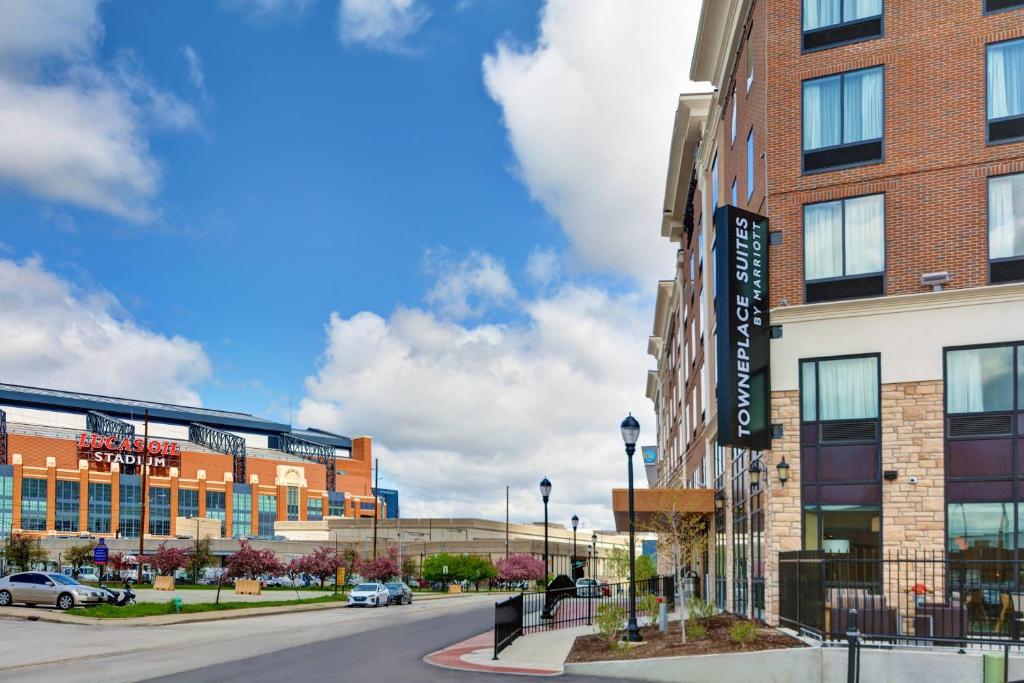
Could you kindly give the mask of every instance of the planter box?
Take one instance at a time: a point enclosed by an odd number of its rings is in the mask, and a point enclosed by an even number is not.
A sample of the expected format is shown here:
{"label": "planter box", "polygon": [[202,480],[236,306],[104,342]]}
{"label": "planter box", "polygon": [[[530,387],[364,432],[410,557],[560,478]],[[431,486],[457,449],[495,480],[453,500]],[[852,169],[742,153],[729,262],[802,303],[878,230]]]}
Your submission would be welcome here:
{"label": "planter box", "polygon": [[261,595],[261,583],[258,579],[254,580],[248,579],[240,579],[235,581],[235,593],[242,595]]}
{"label": "planter box", "polygon": [[821,649],[813,647],[745,652],[583,663],[567,663],[564,667],[566,675],[596,676],[617,680],[636,679],[668,683],[706,683],[710,681],[726,681],[733,683],[818,683],[822,680]]}
{"label": "planter box", "polygon": [[154,578],[153,588],[154,590],[169,591],[175,591],[175,586],[174,577],[170,576],[158,576]]}

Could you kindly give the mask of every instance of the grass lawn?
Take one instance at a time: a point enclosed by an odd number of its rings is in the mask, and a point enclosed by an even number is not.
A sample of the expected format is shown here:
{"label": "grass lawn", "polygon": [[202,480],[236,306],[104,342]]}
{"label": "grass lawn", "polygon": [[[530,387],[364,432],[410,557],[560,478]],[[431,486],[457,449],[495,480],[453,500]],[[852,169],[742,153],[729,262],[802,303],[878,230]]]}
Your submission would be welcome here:
{"label": "grass lawn", "polygon": [[[251,608],[273,607],[338,602],[343,602],[346,598],[340,594],[299,600],[279,600],[255,602],[239,602],[223,601],[218,604],[212,603],[181,604],[179,613],[194,613]],[[73,614],[103,618],[125,618],[172,614],[176,613],[173,603],[169,601],[164,603],[138,603],[131,606],[119,607],[107,604],[76,610]]]}

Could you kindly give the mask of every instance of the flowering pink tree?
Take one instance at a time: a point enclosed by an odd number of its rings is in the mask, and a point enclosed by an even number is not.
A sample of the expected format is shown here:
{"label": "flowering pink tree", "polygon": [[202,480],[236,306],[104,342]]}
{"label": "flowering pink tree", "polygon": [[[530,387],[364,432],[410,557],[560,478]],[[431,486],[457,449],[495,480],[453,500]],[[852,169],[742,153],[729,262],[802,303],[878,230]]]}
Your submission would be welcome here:
{"label": "flowering pink tree", "polygon": [[373,581],[385,581],[399,574],[400,568],[397,548],[390,547],[385,555],[381,555],[373,560],[356,560],[355,571],[366,579]]}
{"label": "flowering pink tree", "polygon": [[271,549],[254,549],[248,541],[242,539],[238,552],[226,558],[227,576],[231,578],[256,578],[262,574],[274,574],[283,572],[284,567]]}
{"label": "flowering pink tree", "polygon": [[184,567],[189,563],[190,557],[189,551],[183,548],[175,547],[166,548],[166,543],[161,543],[156,552],[150,559],[150,563],[156,570],[159,575],[173,575],[175,571]]}
{"label": "flowering pink tree", "polygon": [[325,546],[321,546],[308,554],[292,561],[296,566],[298,573],[305,573],[315,577],[319,580],[321,587],[323,587],[326,579],[330,576],[334,576],[337,570],[342,564],[341,559],[334,549]]}
{"label": "flowering pink tree", "polygon": [[505,581],[519,581],[542,580],[545,576],[545,568],[543,560],[527,554],[510,555],[507,559],[502,559],[497,562],[498,578]]}

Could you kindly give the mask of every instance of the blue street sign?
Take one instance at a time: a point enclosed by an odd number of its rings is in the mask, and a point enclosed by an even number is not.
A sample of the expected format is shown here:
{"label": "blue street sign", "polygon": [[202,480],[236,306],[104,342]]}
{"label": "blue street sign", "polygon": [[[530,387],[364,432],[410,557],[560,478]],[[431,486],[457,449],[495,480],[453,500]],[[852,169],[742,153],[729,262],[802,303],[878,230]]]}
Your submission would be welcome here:
{"label": "blue street sign", "polygon": [[93,563],[99,565],[106,564],[108,561],[108,548],[105,544],[103,539],[100,539],[99,544],[94,548],[93,555]]}

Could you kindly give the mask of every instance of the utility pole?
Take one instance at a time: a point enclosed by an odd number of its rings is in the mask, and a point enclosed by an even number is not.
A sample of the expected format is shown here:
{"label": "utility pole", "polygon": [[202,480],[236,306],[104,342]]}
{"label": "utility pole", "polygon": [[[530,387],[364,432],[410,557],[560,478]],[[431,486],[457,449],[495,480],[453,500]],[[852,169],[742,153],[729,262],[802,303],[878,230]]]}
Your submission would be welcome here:
{"label": "utility pole", "polygon": [[139,549],[137,567],[137,582],[141,584],[142,580],[144,548],[144,538],[146,530],[146,513],[147,497],[146,493],[148,464],[148,435],[149,413],[147,408],[144,413],[144,446],[142,455],[140,501],[140,516]]}
{"label": "utility pole", "polygon": [[509,486],[506,484],[506,513],[505,536],[505,559],[508,560],[509,554]]}
{"label": "utility pole", "polygon": [[374,457],[374,487],[372,492],[374,497],[373,537],[373,552],[372,557],[375,561],[377,557],[377,520],[379,516],[379,498],[378,494],[379,490],[379,459]]}

